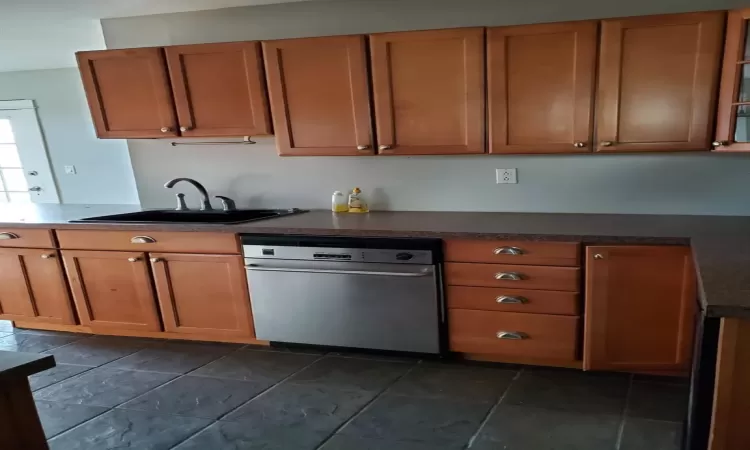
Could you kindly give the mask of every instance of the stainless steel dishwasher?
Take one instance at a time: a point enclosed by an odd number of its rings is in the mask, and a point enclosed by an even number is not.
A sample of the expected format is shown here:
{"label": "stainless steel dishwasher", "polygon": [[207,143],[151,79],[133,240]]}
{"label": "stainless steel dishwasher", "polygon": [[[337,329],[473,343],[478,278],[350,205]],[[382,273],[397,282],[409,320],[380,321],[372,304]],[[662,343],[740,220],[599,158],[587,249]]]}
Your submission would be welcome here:
{"label": "stainless steel dishwasher", "polygon": [[444,318],[441,278],[441,241],[433,239],[354,238],[244,235],[242,240],[257,338],[277,342],[426,353],[440,353]]}

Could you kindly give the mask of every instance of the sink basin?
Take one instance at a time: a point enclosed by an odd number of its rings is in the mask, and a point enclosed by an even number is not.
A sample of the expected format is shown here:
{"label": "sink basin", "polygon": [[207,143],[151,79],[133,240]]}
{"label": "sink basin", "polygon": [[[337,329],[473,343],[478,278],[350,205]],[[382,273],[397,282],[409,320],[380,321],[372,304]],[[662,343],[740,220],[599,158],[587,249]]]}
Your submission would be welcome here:
{"label": "sink basin", "polygon": [[136,212],[86,218],[70,221],[74,223],[201,223],[234,224],[267,219],[306,212],[297,208],[293,209],[253,209],[230,211],[187,211],[165,210],[148,210]]}

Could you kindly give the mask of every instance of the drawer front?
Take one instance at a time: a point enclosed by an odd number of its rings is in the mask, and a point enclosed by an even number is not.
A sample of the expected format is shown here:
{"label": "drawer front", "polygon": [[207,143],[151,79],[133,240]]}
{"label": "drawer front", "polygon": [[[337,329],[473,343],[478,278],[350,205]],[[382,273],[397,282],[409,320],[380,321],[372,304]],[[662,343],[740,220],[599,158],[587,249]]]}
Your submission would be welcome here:
{"label": "drawer front", "polygon": [[540,242],[518,241],[468,240],[447,240],[445,244],[445,260],[455,262],[500,263],[563,266],[579,266],[581,259],[580,244],[568,242]]}
{"label": "drawer front", "polygon": [[579,292],[580,269],[571,267],[553,267],[498,264],[454,263],[445,263],[446,281],[447,285],[465,286],[503,287],[517,289],[535,289],[559,291]]}
{"label": "drawer front", "polygon": [[57,236],[61,249],[90,250],[114,250],[121,251],[195,253],[230,254],[240,254],[239,242],[235,234],[227,233],[193,232],[159,232],[137,231],[100,231],[78,230],[57,230]]}
{"label": "drawer front", "polygon": [[578,293],[554,291],[528,290],[501,288],[458,286],[448,286],[447,291],[447,302],[448,308],[479,310],[566,315],[578,315],[580,302]]}
{"label": "drawer front", "polygon": [[515,357],[560,360],[576,360],[579,319],[578,317],[515,313],[451,309],[448,313],[450,350],[455,352],[472,353],[499,354]]}
{"label": "drawer front", "polygon": [[54,238],[51,230],[45,229],[9,228],[0,228],[0,247],[13,248],[55,248]]}

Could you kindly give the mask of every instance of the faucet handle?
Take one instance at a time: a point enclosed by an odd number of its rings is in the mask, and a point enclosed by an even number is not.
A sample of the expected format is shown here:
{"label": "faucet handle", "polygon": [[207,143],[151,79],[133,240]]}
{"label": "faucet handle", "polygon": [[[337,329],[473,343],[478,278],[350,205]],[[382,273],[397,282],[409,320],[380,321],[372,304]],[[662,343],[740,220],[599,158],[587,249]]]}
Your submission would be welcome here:
{"label": "faucet handle", "polygon": [[175,210],[178,211],[188,211],[189,209],[186,204],[185,198],[185,194],[181,193],[177,193],[179,194],[176,194],[177,200],[177,206]]}
{"label": "faucet handle", "polygon": [[218,195],[214,197],[220,199],[222,203],[223,209],[226,212],[235,211],[236,209],[236,205],[235,201],[228,197]]}

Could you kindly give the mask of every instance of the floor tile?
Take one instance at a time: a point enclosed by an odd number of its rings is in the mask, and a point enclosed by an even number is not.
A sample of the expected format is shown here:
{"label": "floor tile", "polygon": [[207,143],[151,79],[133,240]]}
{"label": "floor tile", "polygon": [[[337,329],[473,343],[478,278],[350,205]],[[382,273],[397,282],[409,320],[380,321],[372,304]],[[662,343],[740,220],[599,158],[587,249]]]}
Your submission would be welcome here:
{"label": "floor tile", "polygon": [[108,367],[114,367],[132,370],[144,370],[168,373],[183,374],[191,371],[236,350],[240,346],[229,344],[223,345],[169,342],[158,344],[142,350],[108,365]]}
{"label": "floor tile", "polygon": [[389,362],[365,359],[333,357],[326,356],[290,378],[289,383],[334,387],[341,389],[350,389],[370,391],[381,391],[412,368],[412,364],[397,362]]}
{"label": "floor tile", "polygon": [[501,405],[491,415],[470,450],[488,450],[492,449],[519,450],[615,450],[621,417],[617,415],[576,413],[521,406]]}
{"label": "floor tile", "polygon": [[629,385],[629,375],[598,373],[591,374],[573,370],[524,369],[519,378],[511,385],[502,402],[506,404],[547,408],[558,410],[597,414],[609,414],[620,415],[624,407]]}
{"label": "floor tile", "polygon": [[620,450],[679,450],[681,447],[683,425],[680,423],[631,418],[626,418]]}
{"label": "floor tile", "polygon": [[87,333],[78,333],[47,330],[34,329],[14,328],[12,333],[21,334],[30,334],[43,335],[54,336],[77,337],[81,339],[93,336]]}
{"label": "floor tile", "polygon": [[171,416],[164,416],[148,412],[114,409],[76,428],[54,438],[49,442],[51,450],[101,450],[130,448],[141,450],[168,450],[209,424],[210,420],[187,417]]}
{"label": "floor tile", "polygon": [[216,419],[249,400],[268,387],[269,385],[235,380],[199,377],[184,376],[119,406],[120,408],[150,411],[166,414],[171,414],[212,419]]}
{"label": "floor tile", "polygon": [[29,377],[29,382],[33,391],[46,387],[74,376],[92,369],[88,366],[81,366],[65,364],[57,364],[55,367],[36,374]]}
{"label": "floor tile", "polygon": [[45,435],[48,439],[92,418],[105,412],[109,408],[95,406],[73,405],[68,405],[60,403],[45,401],[36,401],[37,411],[45,433]]}
{"label": "floor tile", "polygon": [[253,345],[246,346],[245,348],[251,350],[296,353],[306,354],[323,355],[330,352],[324,348],[312,346],[275,343],[269,346]]}
{"label": "floor tile", "polygon": [[172,379],[176,375],[153,372],[130,371],[111,368],[97,368],[81,375],[61,382],[37,391],[34,395],[35,399],[54,401],[71,404],[80,404],[109,407],[113,407],[131,399]]}
{"label": "floor tile", "polygon": [[221,420],[242,422],[249,428],[257,428],[259,435],[277,430],[287,430],[291,433],[301,433],[308,430],[330,433],[349,419],[372,399],[375,394],[364,391],[344,391],[328,388],[282,383],[226,416]]}
{"label": "floor tile", "polygon": [[685,386],[689,385],[690,381],[690,377],[683,377],[663,376],[655,375],[633,374],[633,381],[640,382],[649,382],[669,384],[685,385]]}
{"label": "floor tile", "polygon": [[264,429],[249,427],[243,422],[217,422],[189,439],[182,444],[174,448],[175,450],[315,450],[326,438],[328,434],[321,433],[306,429],[289,431],[282,428]]}
{"label": "floor tile", "polygon": [[136,339],[104,336],[94,336],[56,349],[49,352],[54,355],[57,362],[95,367],[105,364],[136,352],[152,344],[148,341]]}
{"label": "floor tile", "polygon": [[514,371],[476,367],[463,367],[452,365],[422,363],[388,389],[388,394],[438,398],[452,398],[484,402],[496,403],[498,398],[508,387],[516,374]]}
{"label": "floor tile", "polygon": [[351,350],[345,351],[341,350],[328,353],[332,356],[337,356],[347,358],[358,358],[385,361],[394,361],[405,362],[414,364],[420,361],[421,358],[408,353],[394,352],[389,352],[385,351],[381,352],[377,351],[355,350]]}
{"label": "floor tile", "polygon": [[680,422],[686,419],[689,393],[689,387],[682,385],[640,382],[633,382],[628,403],[627,416],[649,419],[676,422]]}
{"label": "floor tile", "polygon": [[0,350],[35,353],[39,353],[54,349],[72,343],[81,339],[81,337],[75,336],[53,336],[15,333],[0,338]]}
{"label": "floor tile", "polygon": [[486,403],[468,402],[463,401],[399,396],[392,396],[386,394],[376,400],[339,431],[339,434],[369,438],[427,443],[433,443],[436,449],[460,443],[466,444],[479,427],[492,405]]}
{"label": "floor tile", "polygon": [[[331,437],[319,450],[436,450],[435,444],[428,443],[405,441],[399,441],[365,438],[354,436],[350,436],[337,434]],[[463,450],[466,444],[464,443],[442,443],[438,450]]]}
{"label": "floor tile", "polygon": [[302,368],[312,363],[320,357],[319,355],[300,354],[243,349],[232,353],[195,371],[190,375],[196,375],[225,378],[270,383],[276,383]]}

